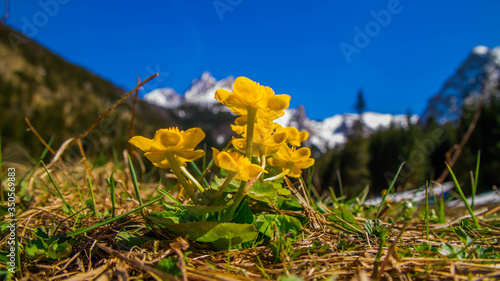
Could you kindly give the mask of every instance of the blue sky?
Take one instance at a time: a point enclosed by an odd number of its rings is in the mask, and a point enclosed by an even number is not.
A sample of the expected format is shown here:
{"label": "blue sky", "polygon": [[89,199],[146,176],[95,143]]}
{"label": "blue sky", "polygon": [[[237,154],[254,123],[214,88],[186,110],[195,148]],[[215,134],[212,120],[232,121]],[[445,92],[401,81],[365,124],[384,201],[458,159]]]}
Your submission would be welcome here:
{"label": "blue sky", "polygon": [[182,93],[190,86],[192,79],[200,77],[203,71],[210,71],[218,80],[230,76],[246,76],[272,88],[279,94],[292,95],[291,108],[303,104],[310,119],[321,119],[344,112],[354,112],[354,105],[358,89],[363,88],[368,111],[405,115],[409,108],[415,114],[421,114],[431,96],[437,93],[443,84],[455,71],[476,44],[491,47],[500,46],[500,1],[444,0],[320,1],[206,0],[176,1],[86,0],[20,0],[10,1],[9,24],[71,62],[80,65],[126,89],[133,89],[138,75],[144,79],[157,70],[161,75],[145,88],[143,94],[154,88],[171,87]]}

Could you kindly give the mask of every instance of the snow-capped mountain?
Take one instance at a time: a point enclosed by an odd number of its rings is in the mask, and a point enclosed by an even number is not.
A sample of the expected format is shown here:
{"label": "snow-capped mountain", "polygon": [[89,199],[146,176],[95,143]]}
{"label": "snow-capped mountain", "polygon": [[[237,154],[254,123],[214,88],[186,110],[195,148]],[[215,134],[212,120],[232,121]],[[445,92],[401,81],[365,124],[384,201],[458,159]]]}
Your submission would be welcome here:
{"label": "snow-capped mountain", "polygon": [[423,125],[432,117],[438,122],[442,124],[448,122],[456,123],[459,119],[462,113],[464,106],[476,104],[478,97],[482,92],[484,87],[486,87],[486,99],[488,99],[488,94],[495,91],[489,91],[498,87],[498,83],[500,76],[500,47],[490,49],[484,46],[477,46],[472,51],[470,55],[462,64],[457,71],[444,85],[437,95],[431,98],[427,107],[420,120]]}
{"label": "snow-capped mountain", "polygon": [[234,81],[234,77],[230,76],[224,79],[218,81],[208,72],[204,72],[200,79],[193,80],[192,85],[184,94],[185,102],[193,104],[201,105],[206,107],[210,107],[216,104],[221,104],[214,99],[215,93],[217,90],[222,88],[231,91]]}
{"label": "snow-capped mountain", "polygon": [[[345,142],[347,136],[356,120],[359,120],[359,115],[349,113],[336,115],[325,119],[321,121],[312,120],[307,117],[303,106],[299,106],[298,108],[285,110],[285,115],[278,119],[276,122],[283,126],[292,126],[297,128],[302,131],[308,131],[310,135],[306,145],[309,146],[316,146],[319,151],[323,152]],[[192,85],[183,95],[176,93],[172,88],[157,89],[145,95],[144,99],[149,102],[165,108],[172,109],[178,108],[182,105],[195,105],[210,110],[213,114],[217,114],[221,110],[227,111],[227,109],[214,99],[215,93],[217,89],[223,88],[231,91],[234,80],[232,76],[218,81],[208,72],[204,72],[200,79],[193,80]],[[362,114],[363,122],[368,133],[381,128],[388,127],[392,124],[399,126],[405,126],[408,124],[407,115],[396,115],[367,112]],[[413,116],[409,122],[416,123],[419,116]],[[185,114],[182,109],[178,115]],[[218,138],[228,136],[215,136]]]}
{"label": "snow-capped mountain", "polygon": [[174,89],[170,88],[164,88],[160,89],[156,89],[145,95],[144,99],[150,103],[157,105],[164,108],[176,108],[180,106],[183,102],[183,96],[179,95]]}
{"label": "snow-capped mountain", "polygon": [[[354,124],[359,118],[359,114],[348,113],[335,115],[320,121],[312,120],[306,117],[304,107],[302,106],[296,109],[289,109],[285,111],[285,115],[275,121],[282,126],[292,126],[309,132],[310,136],[308,141],[310,145],[314,145],[322,152],[344,143]],[[374,131],[381,128],[386,128],[392,125],[404,127],[408,126],[408,121],[414,124],[418,121],[418,116],[414,115],[408,120],[407,115],[395,115],[370,112],[366,112],[362,114],[362,119],[367,133]]]}

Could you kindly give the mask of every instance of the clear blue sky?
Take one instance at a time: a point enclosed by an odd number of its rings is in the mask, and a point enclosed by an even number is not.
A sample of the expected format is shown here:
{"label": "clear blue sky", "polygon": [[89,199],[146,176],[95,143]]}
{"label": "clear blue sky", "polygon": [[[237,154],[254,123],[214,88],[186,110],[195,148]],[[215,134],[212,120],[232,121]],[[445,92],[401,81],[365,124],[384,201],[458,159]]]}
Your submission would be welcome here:
{"label": "clear blue sky", "polygon": [[[7,23],[74,63],[80,65],[126,89],[135,87],[137,75],[144,79],[152,72],[159,71],[161,76],[147,87],[143,94],[152,88],[171,87],[182,93],[190,86],[192,79],[199,77],[203,71],[210,71],[215,78],[221,79],[230,75],[245,76],[273,88],[277,93],[292,95],[291,106],[305,105],[309,118],[321,119],[335,114],[354,111],[353,107],[358,89],[363,88],[368,110],[385,113],[405,114],[409,108],[416,114],[421,114],[429,98],[436,93],[476,45],[500,46],[500,1],[486,0],[447,0],[321,1],[201,0],[182,1],[80,0],[10,0],[10,14]],[[355,42],[356,28],[369,33],[369,43],[361,37]],[[358,48],[350,56],[346,56],[340,45]],[[378,14],[381,22],[376,24],[374,14]]]}

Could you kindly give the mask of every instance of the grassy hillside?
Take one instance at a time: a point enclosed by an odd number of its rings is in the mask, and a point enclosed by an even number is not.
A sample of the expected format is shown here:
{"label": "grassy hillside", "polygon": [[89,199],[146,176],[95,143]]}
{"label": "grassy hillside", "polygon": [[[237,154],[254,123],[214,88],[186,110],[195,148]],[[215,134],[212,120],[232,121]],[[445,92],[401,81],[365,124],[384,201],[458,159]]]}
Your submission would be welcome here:
{"label": "grassy hillside", "polygon": [[[0,25],[0,111],[2,115],[0,123],[2,142],[6,155],[14,153],[14,160],[25,161],[30,157],[38,157],[44,147],[31,131],[30,133],[24,118],[28,117],[34,127],[46,141],[53,138],[53,147],[57,148],[66,139],[77,136],[88,128],[97,118],[103,112],[124,95],[126,91],[90,72],[65,60],[37,43],[28,39],[18,32],[5,25]],[[214,135],[229,131],[229,122],[225,122],[224,125],[215,127],[205,122],[212,113],[199,110],[189,119],[178,118],[176,112],[163,109],[139,100],[134,133],[152,137],[156,129],[174,126],[200,126],[208,132],[207,145],[215,145]],[[128,128],[132,113],[132,98],[122,104],[97,127],[83,142],[88,155],[96,157],[100,154],[111,155],[113,149],[120,151],[126,147],[128,138]],[[218,119],[230,119],[230,114],[219,114]]]}

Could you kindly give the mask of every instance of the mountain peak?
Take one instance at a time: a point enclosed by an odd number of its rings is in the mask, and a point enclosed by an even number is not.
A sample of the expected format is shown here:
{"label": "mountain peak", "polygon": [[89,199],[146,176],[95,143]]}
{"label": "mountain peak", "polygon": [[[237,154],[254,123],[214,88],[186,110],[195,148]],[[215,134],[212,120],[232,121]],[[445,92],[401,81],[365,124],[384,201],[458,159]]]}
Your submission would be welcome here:
{"label": "mountain peak", "polygon": [[[438,123],[443,124],[447,122],[457,123],[461,117],[464,105],[472,104],[476,104],[478,96],[483,92],[484,86],[487,89],[493,89],[498,83],[500,76],[500,46],[492,49],[484,46],[477,46],[472,50],[470,55],[460,66],[454,75],[450,77],[439,92],[429,100],[428,106],[422,116],[420,123],[425,124],[432,116]],[[490,77],[491,81],[487,81]]]}

